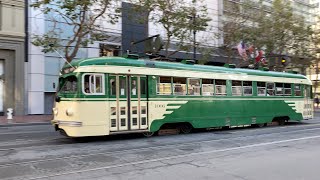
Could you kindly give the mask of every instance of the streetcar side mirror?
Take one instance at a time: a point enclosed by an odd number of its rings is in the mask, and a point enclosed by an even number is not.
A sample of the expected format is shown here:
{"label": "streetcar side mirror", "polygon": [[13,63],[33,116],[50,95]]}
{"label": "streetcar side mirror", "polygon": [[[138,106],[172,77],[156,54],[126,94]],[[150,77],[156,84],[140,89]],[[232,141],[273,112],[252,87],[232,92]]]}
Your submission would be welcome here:
{"label": "streetcar side mirror", "polygon": [[62,97],[56,96],[55,100],[56,102],[60,102],[61,98]]}

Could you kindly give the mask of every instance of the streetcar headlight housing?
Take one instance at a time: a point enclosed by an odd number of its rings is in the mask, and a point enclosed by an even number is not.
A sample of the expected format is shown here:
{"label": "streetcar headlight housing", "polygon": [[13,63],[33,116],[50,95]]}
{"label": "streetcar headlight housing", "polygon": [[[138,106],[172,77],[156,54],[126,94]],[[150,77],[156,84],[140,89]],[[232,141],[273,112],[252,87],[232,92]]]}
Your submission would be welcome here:
{"label": "streetcar headlight housing", "polygon": [[73,113],[72,109],[67,109],[66,112],[67,117],[68,116],[72,116],[73,114]]}
{"label": "streetcar headlight housing", "polygon": [[58,113],[58,109],[57,108],[53,108],[52,110],[54,115],[57,115]]}

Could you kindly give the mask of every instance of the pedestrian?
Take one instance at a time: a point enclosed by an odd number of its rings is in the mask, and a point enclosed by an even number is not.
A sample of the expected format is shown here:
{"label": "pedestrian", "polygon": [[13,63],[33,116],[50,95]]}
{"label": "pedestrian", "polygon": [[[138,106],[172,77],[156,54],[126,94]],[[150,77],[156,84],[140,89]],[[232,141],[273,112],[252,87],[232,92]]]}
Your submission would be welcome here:
{"label": "pedestrian", "polygon": [[317,109],[319,106],[319,102],[320,104],[319,100],[318,95],[315,99],[315,103],[317,104]]}

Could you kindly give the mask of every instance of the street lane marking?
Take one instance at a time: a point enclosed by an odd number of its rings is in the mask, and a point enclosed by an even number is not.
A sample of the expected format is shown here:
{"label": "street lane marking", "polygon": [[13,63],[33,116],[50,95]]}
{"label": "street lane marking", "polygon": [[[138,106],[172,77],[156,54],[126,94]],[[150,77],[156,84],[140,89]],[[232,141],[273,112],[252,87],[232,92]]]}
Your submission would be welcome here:
{"label": "street lane marking", "polygon": [[42,133],[55,133],[55,131],[51,129],[48,131],[49,130],[45,131],[40,130],[42,131],[27,131],[23,132],[23,131],[14,132],[0,133],[0,135],[12,135],[19,134],[19,135],[23,134],[27,134]]}
{"label": "street lane marking", "polygon": [[42,176],[38,177],[30,178],[30,180],[40,179],[44,179],[54,177],[60,176],[67,175],[82,173],[94,171],[110,169],[112,168],[116,168],[133,165],[137,165],[147,163],[169,160],[180,158],[184,158],[193,156],[200,155],[215,153],[231,151],[258,147],[271,145],[285,143],[299,141],[304,140],[315,139],[320,138],[320,135],[316,136],[312,136],[299,138],[284,140],[278,141],[274,141],[249,145],[236,147],[223,149],[217,150],[208,151],[193,153],[183,155],[171,156],[162,158],[147,160],[134,162],[130,163],[126,163],[115,165],[107,166],[96,168],[89,169],[76,171],[72,171],[63,173],[54,174],[46,176]]}
{"label": "street lane marking", "polygon": [[[176,147],[174,148],[181,147],[190,145],[194,145],[196,143],[206,143],[222,141],[227,140],[235,140],[244,138],[248,137],[252,137],[252,135],[246,135],[244,136],[235,137],[220,139],[215,139],[207,140],[192,142],[188,142],[180,144],[169,144],[153,146],[137,148],[124,150],[118,151],[114,151],[99,153],[95,153],[80,155],[74,155],[66,157],[62,157],[47,159],[20,162],[14,163],[0,164],[0,168],[5,167],[16,165],[37,163],[41,162],[57,160],[63,159],[67,159],[83,157],[87,157],[95,155],[99,155],[114,154],[114,153],[118,154],[134,152],[146,150],[161,149],[169,148]],[[320,128],[311,128],[309,129],[304,129],[292,131],[278,132],[271,132],[267,134],[261,134],[255,135],[255,137],[260,136],[279,134],[289,133],[305,131],[309,131],[316,130],[320,129]],[[14,148],[11,148],[7,149],[0,149],[0,151],[8,151],[15,150]],[[57,146],[65,146],[65,144],[61,145],[54,145]],[[32,147],[34,146],[30,147],[28,148],[34,148]]]}

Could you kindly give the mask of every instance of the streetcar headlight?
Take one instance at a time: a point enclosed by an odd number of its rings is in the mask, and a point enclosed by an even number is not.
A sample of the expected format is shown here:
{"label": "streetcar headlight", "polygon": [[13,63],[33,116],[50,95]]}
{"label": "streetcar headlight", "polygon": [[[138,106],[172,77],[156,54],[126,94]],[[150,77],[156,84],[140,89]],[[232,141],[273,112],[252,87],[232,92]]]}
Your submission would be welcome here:
{"label": "streetcar headlight", "polygon": [[71,116],[73,115],[73,111],[71,109],[67,109],[66,111],[66,115]]}
{"label": "streetcar headlight", "polygon": [[57,115],[58,113],[58,109],[57,108],[53,108],[52,110],[54,115]]}

